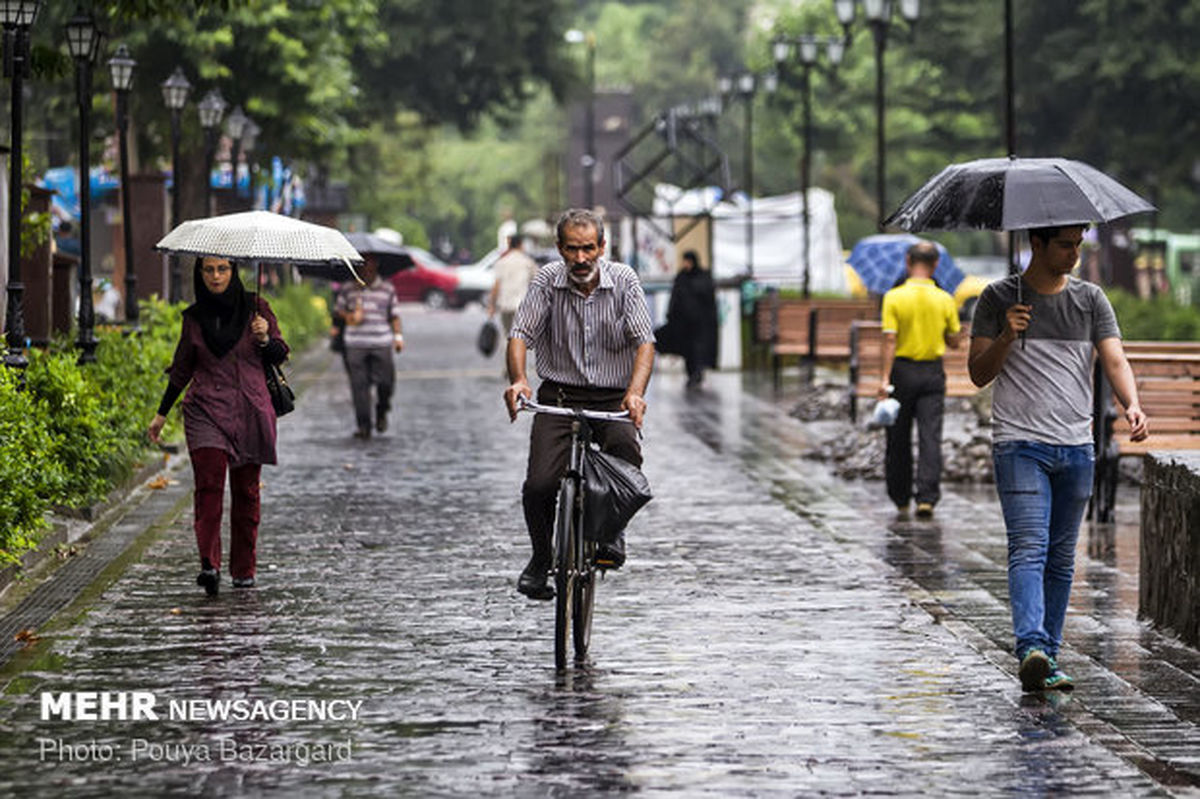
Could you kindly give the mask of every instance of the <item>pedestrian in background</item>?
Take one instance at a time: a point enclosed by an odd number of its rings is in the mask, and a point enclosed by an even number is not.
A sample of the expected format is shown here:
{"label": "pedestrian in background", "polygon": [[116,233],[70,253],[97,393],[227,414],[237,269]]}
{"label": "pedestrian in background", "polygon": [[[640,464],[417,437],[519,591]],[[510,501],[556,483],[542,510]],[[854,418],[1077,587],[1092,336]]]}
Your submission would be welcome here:
{"label": "pedestrian in background", "polygon": [[[587,209],[568,209],[557,224],[558,249],[563,260],[539,268],[518,311],[508,342],[506,360],[511,383],[503,395],[510,417],[515,420],[521,398],[534,395],[525,374],[527,349],[535,349],[537,371],[542,380],[536,399],[542,404],[602,411],[628,411],[632,422],[606,422],[592,424],[594,440],[603,450],[640,467],[642,459],[638,435],[646,408],[644,397],[654,363],[654,336],[641,284],[631,267],[604,259],[604,230],[600,215]],[[532,424],[526,479],[522,489],[523,506],[533,554],[518,579],[518,591],[533,599],[551,599],[554,593],[547,580],[552,558],[553,519],[559,483],[568,465],[572,418],[538,413]],[[626,559],[623,542],[599,546],[595,562],[605,568],[619,569]]]}
{"label": "pedestrian in background", "polygon": [[1133,442],[1148,436],[1147,418],[1140,407],[1134,375],[1125,356],[1115,313],[1100,287],[1070,276],[1078,260],[1084,226],[1073,225],[1029,230],[1032,257],[1026,272],[991,283],[980,296],[972,323],[969,369],[972,382],[981,387],[995,380],[992,402],[993,456],[996,486],[1004,515],[1008,544],[1008,585],[1020,682],[1025,691],[1074,688],[1072,680],[1056,663],[1072,584],[1077,531],[1092,492],[1095,456],[1093,441],[1093,350],[1123,407]]}
{"label": "pedestrian in background", "polygon": [[362,273],[363,285],[355,284],[339,293],[334,308],[334,314],[345,323],[343,357],[349,380],[356,423],[354,437],[362,439],[370,438],[372,431],[372,388],[374,388],[374,429],[381,433],[386,431],[395,381],[394,354],[403,351],[402,327],[397,299],[393,285],[379,276],[377,255],[366,254]]}
{"label": "pedestrian in background", "polygon": [[501,325],[506,336],[510,332],[515,314],[528,289],[530,283],[538,268],[536,261],[523,251],[523,238],[517,234],[509,238],[508,249],[497,261],[494,267],[494,283],[488,298],[488,313],[491,318],[499,312]]}
{"label": "pedestrian in background", "polygon": [[196,582],[211,596],[218,595],[222,552],[220,535],[224,485],[228,471],[231,499],[229,564],[234,588],[254,587],[256,578],[256,546],[260,515],[260,480],[262,464],[276,464],[276,417],[265,381],[264,364],[281,364],[290,352],[267,301],[258,295],[247,296],[234,264],[223,258],[205,257],[194,262],[195,302],[183,311],[180,337],[168,373],[168,385],[148,430],[149,438],[157,444],[168,413],[186,387],[187,393],[182,404],[185,435],[194,476],[194,529],[202,565]]}
{"label": "pedestrian in background", "polygon": [[701,267],[698,254],[692,249],[683,254],[680,268],[673,282],[668,305],[666,325],[655,333],[659,341],[659,351],[682,355],[685,361],[688,388],[697,388],[702,384],[704,369],[716,367],[718,320],[714,285],[710,272]]}
{"label": "pedestrian in background", "polygon": [[[893,396],[900,404],[895,422],[886,429],[885,475],[888,495],[901,514],[906,514],[915,492],[917,517],[930,518],[940,497],[941,453],[946,380],[942,359],[947,347],[957,348],[961,341],[961,329],[953,297],[934,283],[933,277],[939,258],[937,247],[931,241],[913,243],[906,253],[907,280],[884,295],[881,311],[883,380],[877,393],[880,400]],[[914,492],[912,427],[915,420],[918,430],[918,454]]]}

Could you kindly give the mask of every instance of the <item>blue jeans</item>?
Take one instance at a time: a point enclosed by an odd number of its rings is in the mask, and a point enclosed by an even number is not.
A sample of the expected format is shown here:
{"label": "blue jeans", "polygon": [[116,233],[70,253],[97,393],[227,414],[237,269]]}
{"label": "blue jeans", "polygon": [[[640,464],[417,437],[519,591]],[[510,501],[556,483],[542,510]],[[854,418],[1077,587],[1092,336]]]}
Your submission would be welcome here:
{"label": "blue jeans", "polygon": [[1018,659],[1033,647],[1055,658],[1062,640],[1062,631],[1073,578],[1075,548],[1080,523],[1092,491],[1095,458],[1093,445],[1063,446],[1030,441],[1005,441],[994,444],[993,451],[996,484],[1006,524],[1008,544],[1008,584]]}

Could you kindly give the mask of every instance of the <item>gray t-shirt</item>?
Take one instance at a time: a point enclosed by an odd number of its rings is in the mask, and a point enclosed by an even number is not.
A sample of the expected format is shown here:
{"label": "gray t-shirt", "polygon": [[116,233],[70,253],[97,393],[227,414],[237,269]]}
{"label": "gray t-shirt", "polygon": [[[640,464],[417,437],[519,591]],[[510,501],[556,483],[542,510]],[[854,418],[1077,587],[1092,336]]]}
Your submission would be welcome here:
{"label": "gray t-shirt", "polygon": [[[1015,341],[995,381],[993,395],[993,441],[1029,440],[1058,445],[1079,445],[1092,443],[1093,349],[1103,339],[1121,336],[1112,307],[1098,286],[1070,276],[1066,287],[1059,294],[1038,294],[1026,282],[1021,288],[1023,302],[1032,306],[1031,321],[1025,337],[1025,345]],[[980,295],[971,329],[972,337],[998,338],[1004,329],[1006,310],[1017,302],[1018,275],[992,282]]]}

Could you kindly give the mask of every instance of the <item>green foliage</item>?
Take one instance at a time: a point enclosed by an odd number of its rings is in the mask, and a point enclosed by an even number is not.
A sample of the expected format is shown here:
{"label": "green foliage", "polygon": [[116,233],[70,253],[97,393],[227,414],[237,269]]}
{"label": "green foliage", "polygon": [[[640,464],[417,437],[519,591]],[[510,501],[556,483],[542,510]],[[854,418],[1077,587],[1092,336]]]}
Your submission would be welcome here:
{"label": "green foliage", "polygon": [[1178,304],[1169,297],[1160,297],[1150,300],[1143,300],[1121,290],[1112,290],[1107,292],[1120,326],[1123,338],[1130,340],[1173,341],[1200,341],[1200,308]]}
{"label": "green foliage", "polygon": [[278,294],[268,298],[284,339],[293,353],[303,352],[311,344],[325,337],[328,331],[330,316],[325,298],[314,294],[311,288],[305,284],[288,285]]}
{"label": "green foliage", "polygon": [[46,526],[44,515],[50,505],[52,497],[61,495],[62,487],[67,478],[63,466],[50,456],[48,448],[55,444],[43,420],[36,411],[34,398],[20,387],[21,373],[0,366],[0,563],[14,561],[19,554],[35,545],[37,536]]}

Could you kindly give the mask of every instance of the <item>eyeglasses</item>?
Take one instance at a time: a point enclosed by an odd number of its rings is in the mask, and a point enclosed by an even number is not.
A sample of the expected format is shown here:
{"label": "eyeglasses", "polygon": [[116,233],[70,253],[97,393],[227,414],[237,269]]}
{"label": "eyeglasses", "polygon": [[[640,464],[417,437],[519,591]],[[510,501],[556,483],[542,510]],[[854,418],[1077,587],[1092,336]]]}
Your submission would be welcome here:
{"label": "eyeglasses", "polygon": [[232,267],[228,265],[220,265],[218,266],[202,266],[201,269],[202,273],[209,276],[216,275],[224,275],[229,273],[232,271]]}

